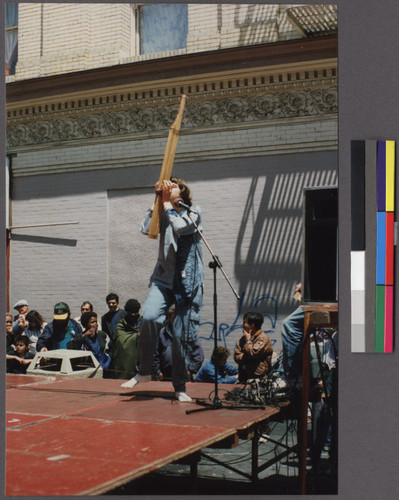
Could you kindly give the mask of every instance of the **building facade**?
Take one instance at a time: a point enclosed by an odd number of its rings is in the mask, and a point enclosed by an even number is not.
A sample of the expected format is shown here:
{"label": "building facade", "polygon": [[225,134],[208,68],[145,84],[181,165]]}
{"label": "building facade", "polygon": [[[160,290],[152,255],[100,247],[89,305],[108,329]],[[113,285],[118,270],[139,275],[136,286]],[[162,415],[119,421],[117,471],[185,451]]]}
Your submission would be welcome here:
{"label": "building facade", "polygon": [[[140,234],[140,221],[153,200],[153,187],[159,176],[169,128],[174,119],[182,93],[188,96],[172,173],[186,179],[192,189],[194,201],[204,212],[204,235],[223,265],[223,269],[240,296],[238,301],[221,273],[217,273],[218,303],[218,340],[232,349],[240,333],[244,311],[259,310],[265,317],[264,327],[279,348],[281,319],[296,307],[291,297],[295,285],[302,277],[303,187],[337,186],[337,56],[336,11],[333,6],[314,6],[191,4],[177,10],[145,11],[151,5],[119,4],[28,4],[18,4],[18,58],[13,75],[7,77],[7,148],[10,184],[9,233],[9,302],[24,298],[49,321],[54,303],[66,300],[76,316],[83,300],[90,300],[99,314],[106,312],[105,296],[112,290],[120,295],[121,304],[133,297],[144,302],[159,243]],[[207,356],[212,351],[213,315],[213,272],[207,269],[200,333]],[[204,246],[205,264],[212,259]],[[154,19],[166,23],[157,29]],[[167,35],[158,41],[157,31]]]}

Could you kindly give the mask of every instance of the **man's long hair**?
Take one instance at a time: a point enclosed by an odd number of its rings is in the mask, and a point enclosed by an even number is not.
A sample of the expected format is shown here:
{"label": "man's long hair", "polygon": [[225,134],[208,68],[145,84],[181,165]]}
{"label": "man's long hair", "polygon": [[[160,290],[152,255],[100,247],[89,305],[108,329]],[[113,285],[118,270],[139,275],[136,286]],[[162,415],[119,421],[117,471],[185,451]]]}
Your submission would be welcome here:
{"label": "man's long hair", "polygon": [[192,204],[191,194],[190,189],[187,184],[182,178],[176,177],[171,177],[170,180],[178,185],[180,190],[180,193],[184,203],[189,206],[193,205]]}

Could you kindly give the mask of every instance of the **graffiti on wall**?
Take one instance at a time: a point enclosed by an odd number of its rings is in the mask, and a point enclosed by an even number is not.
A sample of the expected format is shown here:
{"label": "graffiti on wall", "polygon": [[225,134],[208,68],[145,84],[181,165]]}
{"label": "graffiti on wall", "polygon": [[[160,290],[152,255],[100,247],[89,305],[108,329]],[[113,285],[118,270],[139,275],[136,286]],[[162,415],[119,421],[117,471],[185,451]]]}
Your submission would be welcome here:
{"label": "graffiti on wall", "polygon": [[[276,298],[268,294],[262,294],[255,298],[250,307],[247,307],[245,311],[242,311],[242,306],[244,302],[245,292],[242,292],[240,296],[238,311],[231,324],[224,322],[218,323],[217,334],[217,341],[226,347],[228,337],[236,330],[242,330],[243,327],[241,318],[245,312],[253,310],[261,313],[264,318],[264,322],[262,326],[263,331],[270,335],[274,333],[278,317],[278,302]],[[213,321],[207,321],[200,324],[200,340],[214,340],[215,324]],[[276,343],[276,339],[271,339],[273,345]]]}

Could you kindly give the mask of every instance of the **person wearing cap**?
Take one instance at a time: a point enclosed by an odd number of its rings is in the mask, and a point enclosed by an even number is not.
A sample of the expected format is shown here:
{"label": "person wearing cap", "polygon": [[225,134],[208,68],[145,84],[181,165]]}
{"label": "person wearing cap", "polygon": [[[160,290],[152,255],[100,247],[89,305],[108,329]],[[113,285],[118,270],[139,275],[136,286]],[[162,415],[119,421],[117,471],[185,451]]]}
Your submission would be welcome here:
{"label": "person wearing cap", "polygon": [[15,317],[14,315],[14,320],[18,318],[19,315],[23,315],[25,316],[29,311],[29,306],[28,302],[24,299],[20,299],[14,306],[14,309],[18,311],[18,313]]}
{"label": "person wearing cap", "polygon": [[137,346],[139,330],[140,309],[141,305],[136,299],[129,299],[126,303],[124,307],[126,314],[117,324],[112,342],[111,352],[111,356],[113,360],[114,378],[119,379],[129,379],[137,373]]}
{"label": "person wearing cap", "polygon": [[[151,380],[153,356],[156,348],[159,332],[166,318],[166,312],[172,303],[176,303],[173,331],[174,341],[176,347],[173,354],[172,379],[176,399],[181,402],[189,402],[193,400],[186,393],[186,382],[191,381],[188,372],[188,364],[197,339],[202,301],[204,273],[201,238],[197,228],[202,229],[202,219],[201,210],[198,206],[191,208],[192,202],[189,186],[182,178],[173,177],[169,180],[164,180],[161,186],[155,185],[155,193],[161,195],[163,210],[161,222],[157,263],[150,279],[151,287],[143,305],[142,322],[139,341],[139,373],[121,386],[131,388],[140,382],[147,382]],[[140,231],[145,235],[149,232],[153,208],[147,210]]]}
{"label": "person wearing cap", "polygon": [[25,327],[28,325],[25,318],[29,311],[29,304],[25,299],[21,299],[14,305],[14,309],[18,311],[18,314],[14,316],[13,331],[14,335],[18,335],[24,333]]}
{"label": "person wearing cap", "polygon": [[82,335],[82,329],[76,321],[70,318],[70,309],[67,303],[63,302],[59,302],[55,304],[54,309],[53,321],[46,325],[43,330],[37,341],[36,348],[37,353],[49,350],[71,348],[70,345],[71,341],[77,336]]}

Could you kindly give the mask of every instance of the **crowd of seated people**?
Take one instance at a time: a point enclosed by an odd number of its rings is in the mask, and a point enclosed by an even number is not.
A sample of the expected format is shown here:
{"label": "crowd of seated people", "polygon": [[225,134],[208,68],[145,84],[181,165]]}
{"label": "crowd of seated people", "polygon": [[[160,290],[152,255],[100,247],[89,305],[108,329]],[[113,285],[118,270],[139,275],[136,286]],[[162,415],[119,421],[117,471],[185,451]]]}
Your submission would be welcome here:
{"label": "crowd of seated people", "polygon": [[[57,349],[82,349],[92,351],[102,368],[104,377],[128,380],[137,373],[137,353],[140,336],[140,303],[135,299],[128,299],[123,308],[119,308],[119,296],[115,293],[111,293],[106,296],[107,312],[100,317],[94,310],[93,304],[87,300],[82,303],[79,316],[72,319],[69,305],[63,301],[55,303],[52,320],[46,323],[38,310],[30,309],[27,300],[21,299],[14,305],[17,315],[7,314],[6,322],[7,344],[7,356],[19,357],[19,364],[25,367],[30,364],[20,359],[28,360],[27,353],[33,356],[38,352]],[[213,382],[216,374],[219,383],[244,383],[249,379],[266,377],[272,369],[273,362],[277,355],[273,350],[270,338],[262,329],[263,315],[256,312],[246,312],[243,317],[243,331],[234,348],[234,360],[237,366],[231,366],[226,362],[230,352],[224,347],[219,347],[205,363],[200,338],[196,339],[187,370],[191,380]],[[281,380],[285,381],[300,377],[301,370],[300,347],[300,334],[303,318],[303,313],[295,329],[291,326],[293,314],[283,321],[282,327]],[[158,341],[153,360],[153,380],[171,381],[173,362],[173,332],[174,304],[167,312],[167,318],[159,333]],[[26,345],[27,354],[22,347],[23,341]],[[9,366],[16,364],[7,362],[7,372]],[[17,338],[19,342],[19,354],[17,350]]]}
{"label": "crowd of seated people", "polygon": [[[22,299],[13,306],[17,313],[14,317],[8,312],[6,320],[7,346],[7,373],[25,373],[36,352],[42,352],[58,349],[81,349],[91,351],[101,366],[104,378],[129,379],[137,373],[137,352],[140,336],[140,303],[135,299],[130,299],[120,309],[118,295],[110,292],[105,299],[109,311],[99,317],[90,301],[84,301],[81,306],[80,315],[72,319],[69,305],[61,300],[54,305],[52,320],[46,323],[38,310],[30,310],[28,302]],[[247,313],[244,317],[243,335],[237,343],[234,354],[237,367],[227,363],[230,352],[227,348],[219,346],[212,354],[211,358],[204,363],[204,353],[199,337],[195,342],[187,369],[191,380],[198,382],[214,382],[216,376],[219,383],[244,383],[247,378],[262,377],[270,370],[270,360],[273,353],[269,336],[260,329],[264,317],[258,313]],[[153,360],[153,380],[168,381],[172,380],[173,358],[173,332],[174,304],[168,311],[167,318],[160,332],[157,346]]]}
{"label": "crowd of seated people", "polygon": [[[7,344],[7,356],[18,356],[20,365],[26,367],[29,363],[20,361],[29,359],[21,344],[26,342],[26,349],[33,357],[35,353],[56,349],[82,349],[92,351],[102,368],[104,377],[128,380],[137,373],[137,352],[140,335],[140,303],[135,299],[129,299],[121,309],[118,295],[110,292],[105,299],[108,309],[101,317],[95,312],[93,304],[87,300],[82,303],[79,317],[72,318],[68,304],[62,301],[55,304],[52,320],[46,323],[38,310],[30,309],[27,300],[21,299],[13,306],[17,313],[14,317],[8,312],[6,320]],[[234,348],[234,360],[237,366],[231,366],[226,362],[230,352],[222,346],[213,352],[211,358],[204,363],[204,353],[199,339],[197,339],[187,369],[191,380],[213,382],[215,375],[220,383],[244,383],[249,379],[265,377],[272,370],[272,358],[276,357],[269,336],[262,330],[263,316],[256,312],[247,312],[243,317],[243,331]],[[166,321],[159,333],[158,343],[153,358],[153,380],[171,380],[173,363],[173,327],[174,305],[168,311]],[[293,377],[294,367],[296,376],[300,375],[300,364],[297,353],[299,348],[291,349],[290,331],[294,330],[296,346],[301,344],[296,339],[297,335],[295,329],[290,328],[289,317],[283,322],[282,333],[283,348],[282,355],[282,375],[288,379]],[[19,354],[16,343],[19,339]],[[7,368],[16,363],[7,363]]]}

